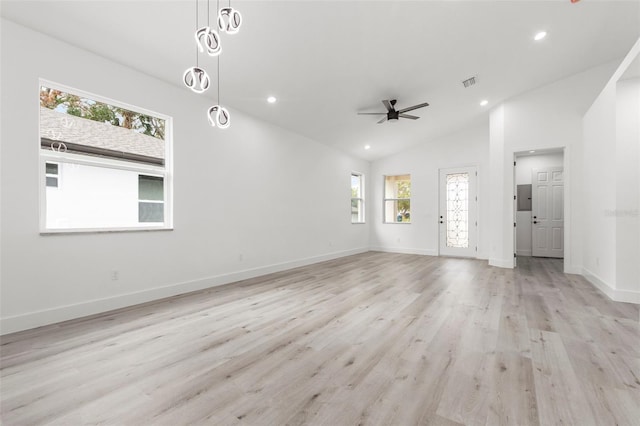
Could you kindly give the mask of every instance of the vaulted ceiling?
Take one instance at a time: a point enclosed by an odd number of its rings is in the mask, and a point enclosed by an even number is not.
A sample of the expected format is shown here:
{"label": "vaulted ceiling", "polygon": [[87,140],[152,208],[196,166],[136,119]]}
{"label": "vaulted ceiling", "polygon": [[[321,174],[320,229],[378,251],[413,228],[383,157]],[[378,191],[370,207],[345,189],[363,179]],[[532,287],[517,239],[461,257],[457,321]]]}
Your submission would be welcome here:
{"label": "vaulted ceiling", "polygon": [[[505,99],[604,63],[622,59],[640,35],[640,1],[553,0],[549,1],[261,1],[233,0],[231,5],[242,12],[243,24],[238,35],[222,35],[223,53],[220,58],[221,103],[366,159],[372,160],[471,125],[488,121],[488,109]],[[30,1],[2,0],[1,16],[91,51],[188,90],[181,82],[183,71],[195,64],[196,0],[78,1]],[[397,99],[400,108],[425,101],[431,106],[414,111],[421,119],[376,125],[377,116],[358,116],[357,111],[384,111],[381,99]],[[200,63],[213,76],[214,86],[206,95],[216,100],[216,59],[200,56]],[[199,23],[207,21],[207,0],[199,0]],[[478,83],[466,90],[460,82],[475,75]],[[533,41],[534,34],[543,30],[549,35],[542,41]],[[269,94],[279,98],[275,105],[265,102]],[[217,1],[208,3],[213,21]],[[483,108],[478,104],[483,98],[490,102]]]}

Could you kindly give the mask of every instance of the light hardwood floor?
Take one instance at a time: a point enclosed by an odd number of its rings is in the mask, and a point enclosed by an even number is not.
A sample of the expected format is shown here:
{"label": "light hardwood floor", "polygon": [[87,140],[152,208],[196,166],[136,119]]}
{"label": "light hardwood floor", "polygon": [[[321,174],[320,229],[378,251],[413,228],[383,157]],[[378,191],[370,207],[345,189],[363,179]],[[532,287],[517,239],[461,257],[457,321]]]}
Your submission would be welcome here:
{"label": "light hardwood floor", "polygon": [[563,274],[561,260],[522,259],[517,270],[492,268],[484,261],[370,252],[92,317],[2,337],[1,346],[1,417],[3,425],[80,424],[167,425],[196,424],[227,425],[375,425],[379,424],[402,425],[640,425],[640,345],[639,308],[635,305],[611,302],[580,276]]}

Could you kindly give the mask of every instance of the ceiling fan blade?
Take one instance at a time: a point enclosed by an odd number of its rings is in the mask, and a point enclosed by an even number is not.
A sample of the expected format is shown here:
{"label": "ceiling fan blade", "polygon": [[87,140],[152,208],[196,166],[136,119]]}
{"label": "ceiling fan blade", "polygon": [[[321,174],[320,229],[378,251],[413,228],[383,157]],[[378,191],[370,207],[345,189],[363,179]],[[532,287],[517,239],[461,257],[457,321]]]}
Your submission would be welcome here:
{"label": "ceiling fan blade", "polygon": [[385,115],[388,113],[384,112],[381,112],[377,113],[373,112],[359,112],[356,114],[361,115]]}
{"label": "ceiling fan blade", "polygon": [[415,120],[420,118],[420,117],[412,115],[406,114],[399,114],[399,117],[404,118]]}
{"label": "ceiling fan blade", "polygon": [[394,109],[389,100],[382,100],[382,102],[388,111],[394,111]]}
{"label": "ceiling fan blade", "polygon": [[380,124],[386,121],[387,121],[387,117],[385,115],[385,117],[378,121],[377,124]]}
{"label": "ceiling fan blade", "polygon": [[425,107],[430,105],[427,103],[423,103],[421,104],[415,105],[398,111],[398,113],[402,113]]}

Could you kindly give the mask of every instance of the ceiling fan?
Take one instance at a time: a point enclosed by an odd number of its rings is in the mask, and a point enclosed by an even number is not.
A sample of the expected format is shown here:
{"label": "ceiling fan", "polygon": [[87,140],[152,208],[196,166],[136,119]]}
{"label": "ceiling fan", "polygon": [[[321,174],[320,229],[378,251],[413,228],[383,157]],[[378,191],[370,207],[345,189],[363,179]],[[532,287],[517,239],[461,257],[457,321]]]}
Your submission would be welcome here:
{"label": "ceiling fan", "polygon": [[396,110],[395,107],[397,100],[393,99],[394,100],[382,100],[382,102],[388,111],[386,112],[375,113],[371,112],[359,112],[358,115],[386,115],[376,123],[380,124],[386,121],[396,121],[400,118],[405,118],[415,120],[421,117],[405,114],[406,112],[425,107],[430,105],[428,103],[424,103],[405,108],[400,110]]}

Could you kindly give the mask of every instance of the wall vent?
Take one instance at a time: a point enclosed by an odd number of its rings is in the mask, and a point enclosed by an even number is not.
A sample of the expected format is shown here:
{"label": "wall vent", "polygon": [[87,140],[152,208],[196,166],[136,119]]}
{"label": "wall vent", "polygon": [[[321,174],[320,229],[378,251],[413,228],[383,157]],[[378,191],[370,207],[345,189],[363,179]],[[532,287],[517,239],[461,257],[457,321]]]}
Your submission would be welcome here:
{"label": "wall vent", "polygon": [[463,81],[462,82],[462,83],[466,89],[467,88],[471,86],[476,84],[476,77],[474,76],[475,77],[471,77]]}

